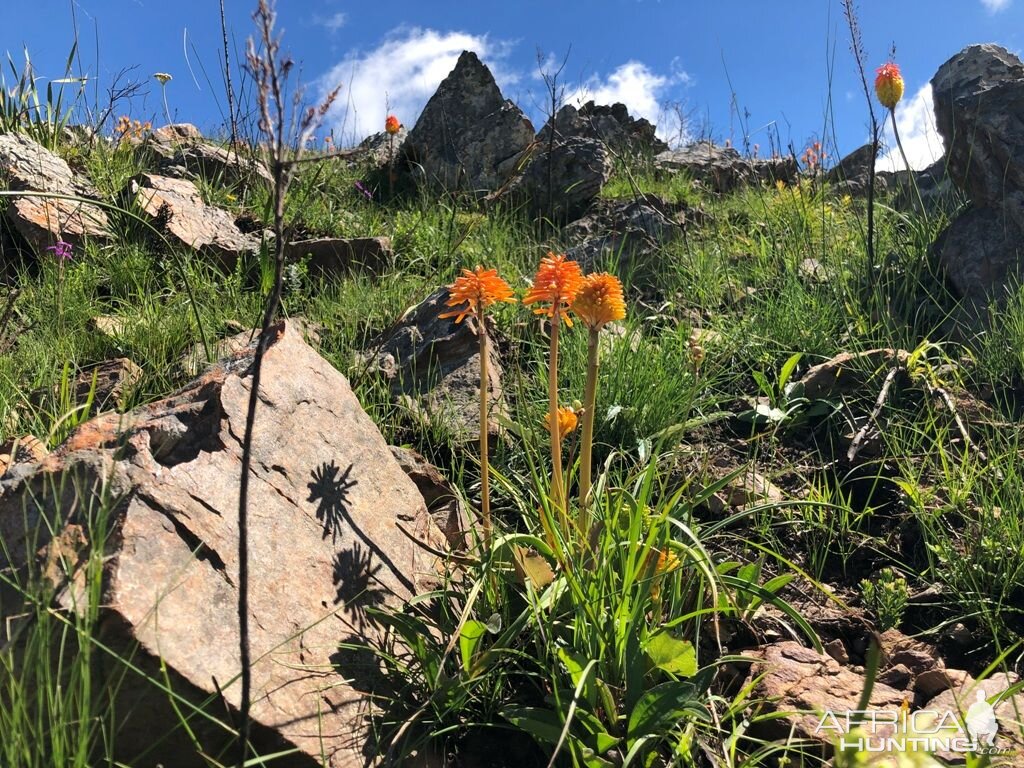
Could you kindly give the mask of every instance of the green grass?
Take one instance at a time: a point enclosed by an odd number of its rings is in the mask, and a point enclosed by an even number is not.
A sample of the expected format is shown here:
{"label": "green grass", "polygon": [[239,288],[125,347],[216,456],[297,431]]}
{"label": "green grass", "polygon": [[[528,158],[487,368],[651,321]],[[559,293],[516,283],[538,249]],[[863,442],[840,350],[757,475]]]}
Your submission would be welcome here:
{"label": "green grass", "polygon": [[[396,645],[378,649],[390,675],[377,734],[398,755],[426,745],[470,755],[479,739],[504,738],[513,754],[544,760],[558,744],[563,765],[617,765],[629,754],[699,766],[698,752],[712,750],[729,766],[769,764],[783,747],[748,736],[750,692],[711,683],[726,660],[716,648],[721,626],[749,622],[763,602],[774,603],[809,644],[816,634],[787,601],[825,581],[841,601],[857,604],[865,576],[889,566],[905,579],[911,594],[933,585],[940,600],[903,614],[903,630],[928,636],[960,621],[979,639],[960,662],[977,671],[1015,651],[1024,631],[1018,606],[1024,591],[1024,513],[1019,402],[1024,366],[1024,290],[1015,293],[972,347],[946,335],[953,304],[928,258],[928,245],[947,219],[942,215],[926,220],[879,205],[876,252],[887,255],[884,268],[869,271],[864,262],[863,202],[836,197],[817,180],[709,197],[684,177],[660,178],[640,167],[620,170],[602,194],[611,200],[651,192],[702,210],[706,219],[660,250],[641,278],[624,273],[630,311],[620,330],[605,334],[596,426],[602,528],[586,554],[543,534],[548,474],[541,424],[546,407],[547,339],[526,310],[504,306],[494,315],[508,346],[505,362],[511,437],[493,456],[500,537],[493,553],[423,600],[438,611],[380,615]],[[66,382],[97,361],[128,356],[144,374],[122,405],[126,409],[163,397],[189,380],[180,362],[187,351],[257,323],[265,297],[267,265],[251,260],[224,274],[193,254],[170,248],[127,211],[111,214],[116,237],[108,245],[89,244],[62,268],[44,253],[26,262],[12,281],[21,289],[9,334],[15,344],[0,360],[0,431],[4,438],[32,433],[56,447],[93,409],[69,398]],[[388,236],[397,252],[397,272],[382,279],[360,274],[324,285],[297,271],[286,287],[282,311],[320,326],[320,353],[353,380],[359,400],[390,441],[410,444],[438,462],[472,500],[480,495],[475,453],[448,441],[444,424],[422,425],[364,368],[359,355],[409,307],[477,262],[498,269],[519,293],[554,237],[515,212],[414,193],[388,200],[379,189],[369,201],[354,186],[373,177],[332,161],[304,164],[288,201],[287,220],[303,236]],[[4,765],[110,765],[109,723],[116,715],[89,675],[99,595],[90,592],[80,613],[58,612],[38,584],[21,583],[27,618],[21,644],[0,647],[0,719]],[[931,350],[882,408],[877,452],[848,467],[843,460],[849,438],[873,407],[886,372],[869,377],[864,387],[822,408],[791,398],[780,379],[792,359],[791,381],[832,355],[881,347]],[[127,144],[68,152],[110,201],[152,161]],[[726,483],[753,467],[781,485],[785,501],[709,512]],[[217,178],[200,181],[204,199],[266,222],[270,197],[259,184],[229,189]],[[928,386],[989,401],[996,418],[969,425],[977,450],[965,448],[943,402]],[[563,403],[583,398],[587,335],[579,327],[563,333],[560,389]],[[517,547],[532,548],[556,568],[552,585],[540,586],[516,573]],[[760,395],[789,413],[776,424],[754,427],[736,418]],[[126,331],[108,337],[92,321],[100,315],[124,318]],[[81,649],[69,667],[49,653],[58,644]],[[93,541],[88,584],[97,580],[101,535]],[[679,566],[658,574],[658,554],[671,550]],[[807,272],[808,259],[817,260],[823,278]]]}

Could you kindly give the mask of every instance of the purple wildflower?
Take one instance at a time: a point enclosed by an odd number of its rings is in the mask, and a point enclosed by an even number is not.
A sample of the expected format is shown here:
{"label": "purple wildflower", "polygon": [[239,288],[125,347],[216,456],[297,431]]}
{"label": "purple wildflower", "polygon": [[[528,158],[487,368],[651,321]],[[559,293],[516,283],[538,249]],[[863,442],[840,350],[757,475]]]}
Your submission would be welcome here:
{"label": "purple wildflower", "polygon": [[62,240],[58,240],[55,245],[47,247],[46,250],[52,252],[56,258],[62,261],[73,259],[73,247],[71,243]]}
{"label": "purple wildflower", "polygon": [[364,195],[367,199],[372,200],[373,196],[372,192],[368,189],[366,187],[362,182],[357,180],[354,185],[356,189]]}

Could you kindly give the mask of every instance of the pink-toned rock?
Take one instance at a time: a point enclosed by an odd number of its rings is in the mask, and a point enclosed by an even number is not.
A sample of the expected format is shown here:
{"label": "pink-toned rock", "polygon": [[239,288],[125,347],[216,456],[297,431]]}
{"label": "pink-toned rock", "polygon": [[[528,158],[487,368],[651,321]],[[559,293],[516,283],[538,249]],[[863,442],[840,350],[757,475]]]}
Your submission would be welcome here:
{"label": "pink-toned rock", "polygon": [[[767,738],[804,739],[819,743],[826,752],[830,752],[835,739],[839,734],[835,729],[836,724],[846,733],[845,713],[855,711],[865,684],[864,676],[850,667],[840,665],[831,656],[820,654],[791,640],[770,645],[752,654],[758,661],[751,666],[747,682],[755,685],[750,698],[765,701],[763,712],[779,713],[780,718],[760,720],[771,732]],[[904,693],[880,682],[875,682],[869,704],[872,709],[897,710],[903,702]],[[832,712],[836,718],[828,720],[829,728],[820,728],[826,712]]]}
{"label": "pink-toned rock", "polygon": [[253,236],[243,234],[227,211],[205,204],[196,186],[190,181],[151,174],[142,174],[137,181],[136,200],[143,212],[177,242],[208,256],[227,269],[232,269],[241,254],[257,250],[260,242]]}
{"label": "pink-toned rock", "polygon": [[[287,766],[363,766],[368,758],[366,715],[373,709],[369,692],[377,669],[372,657],[338,649],[341,642],[379,641],[382,632],[367,608],[400,604],[436,574],[434,560],[409,537],[435,537],[420,493],[395,461],[380,432],[359,405],[345,378],[305,343],[297,329],[281,323],[267,351],[254,434],[249,508],[250,624],[253,665],[253,739],[262,754],[295,747]],[[81,527],[94,517],[102,492],[111,498],[98,632],[108,648],[175,691],[180,711],[207,700],[206,711],[231,723],[239,704],[238,563],[237,503],[242,437],[251,382],[252,348],[219,363],[178,393],[124,415],[103,415],[81,426],[61,447],[37,464],[15,464],[0,484],[0,570],[46,572],[61,582],[58,603],[73,611],[72,594],[82,603],[80,558]],[[182,731],[165,693],[113,657],[103,656],[103,674],[117,681],[117,732],[110,734],[119,760],[132,765],[208,766]],[[220,755],[230,739],[229,729],[202,716],[189,721],[201,750]],[[19,606],[11,594],[0,594],[0,632]],[[156,744],[143,763],[136,758]]]}
{"label": "pink-toned rock", "polygon": [[[12,226],[25,240],[37,256],[60,239],[69,242],[79,247],[86,238],[104,239],[109,238],[107,215],[100,206],[77,200],[25,196],[13,199],[7,206],[6,215]],[[92,187],[77,176],[62,158],[23,135],[16,133],[0,134],[0,181],[5,182],[8,189],[15,191],[51,193],[84,199],[95,199],[98,195]]]}

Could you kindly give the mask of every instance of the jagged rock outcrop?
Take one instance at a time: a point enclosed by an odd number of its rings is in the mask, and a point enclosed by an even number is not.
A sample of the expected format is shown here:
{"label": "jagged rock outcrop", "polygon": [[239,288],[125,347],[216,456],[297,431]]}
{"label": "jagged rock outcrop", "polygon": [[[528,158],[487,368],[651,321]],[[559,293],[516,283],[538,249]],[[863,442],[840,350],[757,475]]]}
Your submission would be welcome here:
{"label": "jagged rock outcrop", "polygon": [[[0,640],[22,604],[9,587],[13,579],[49,578],[53,583],[56,603],[66,611],[84,610],[85,552],[105,543],[103,590],[97,631],[110,651],[95,668],[96,683],[114,682],[116,720],[109,735],[116,759],[135,766],[140,755],[182,768],[208,765],[175,715],[211,699],[222,703],[190,721],[191,734],[204,754],[217,755],[233,739],[231,723],[236,722],[239,702],[238,565],[238,481],[253,359],[252,346],[214,366],[179,392],[124,415],[108,414],[83,424],[61,447],[36,463],[15,464],[0,482],[0,570]],[[338,768],[366,764],[376,751],[366,729],[376,665],[373,658],[338,648],[342,642],[375,642],[383,633],[366,609],[399,604],[436,573],[434,560],[409,537],[425,537],[439,545],[419,491],[396,462],[378,429],[363,411],[344,377],[305,343],[297,329],[283,322],[276,327],[264,360],[260,406],[255,423],[248,520],[253,740],[262,753],[296,748],[282,765]],[[105,509],[106,541],[96,541],[100,508]],[[173,709],[166,691],[152,681],[163,681],[178,698]]]}
{"label": "jagged rock outcrop", "polygon": [[946,169],[953,182],[970,196],[972,206],[951,223],[934,245],[941,264],[968,307],[980,313],[988,303],[1005,299],[1007,287],[1024,277],[1021,243],[1024,239],[1024,65],[1018,57],[998,45],[970,45],[942,65],[931,80],[937,126],[946,147]]}
{"label": "jagged rock outcrop", "polygon": [[568,137],[555,140],[553,146],[546,142],[537,144],[524,170],[509,187],[508,197],[523,206],[532,217],[548,219],[556,223],[572,221],[582,216],[610,178],[613,167],[611,157],[600,140],[582,137]]}
{"label": "jagged rock outcrop", "polygon": [[600,140],[614,152],[642,158],[654,156],[669,149],[669,145],[657,137],[655,125],[643,118],[633,118],[624,104],[598,105],[593,101],[589,101],[578,109],[571,105],[565,105],[543,127],[537,137],[541,144],[548,142],[553,125],[556,139],[579,137]]}
{"label": "jagged rock outcrop", "polygon": [[871,143],[869,142],[846,155],[833,167],[825,175],[825,180],[834,185],[837,192],[857,196],[863,195],[867,191],[872,162],[875,157]]}
{"label": "jagged rock outcrop", "polygon": [[[104,240],[110,237],[106,212],[99,206],[76,200],[26,196],[4,201],[8,221],[27,243],[30,249],[38,256],[60,239],[79,247],[86,238]],[[14,191],[50,193],[86,199],[98,200],[98,194],[90,184],[75,174],[63,159],[20,133],[0,134],[0,183]]]}
{"label": "jagged rock outcrop", "polygon": [[743,157],[735,148],[718,146],[708,141],[700,141],[677,150],[671,150],[658,154],[654,160],[656,169],[667,174],[683,172],[715,193],[726,193],[746,184],[784,182],[791,185],[798,177],[799,170],[795,159],[791,156],[758,159]]}
{"label": "jagged rock outcrop", "polygon": [[534,140],[534,129],[522,111],[510,101],[504,99],[490,71],[473,52],[464,51],[453,70],[442,82],[425,107],[401,148],[401,161],[415,178],[429,185],[451,191],[470,191],[481,195],[494,190],[510,178],[522,153]]}

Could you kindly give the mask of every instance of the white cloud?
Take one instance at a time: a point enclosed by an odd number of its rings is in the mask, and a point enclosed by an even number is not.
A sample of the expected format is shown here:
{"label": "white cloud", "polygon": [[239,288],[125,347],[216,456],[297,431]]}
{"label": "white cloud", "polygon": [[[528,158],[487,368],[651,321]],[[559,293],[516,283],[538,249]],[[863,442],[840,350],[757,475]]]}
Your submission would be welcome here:
{"label": "white cloud", "polygon": [[997,13],[1007,8],[1010,4],[1011,0],[981,0],[982,4],[991,13]]}
{"label": "white cloud", "polygon": [[487,63],[500,85],[512,84],[518,79],[500,66],[510,50],[508,44],[488,37],[456,31],[443,32],[421,28],[400,28],[391,32],[377,48],[350,54],[318,80],[322,95],[340,84],[342,89],[325,122],[325,128],[333,128],[340,141],[356,141],[382,129],[389,110],[411,129],[422,109],[441,81],[451,72],[463,50],[472,50]]}
{"label": "white cloud", "polygon": [[604,80],[596,76],[579,85],[568,101],[574,104],[581,104],[592,99],[598,104],[612,104],[619,102],[625,104],[632,116],[645,118],[657,124],[657,134],[663,138],[678,138],[680,131],[679,115],[667,108],[673,87],[690,83],[692,78],[678,67],[678,62],[674,62],[671,74],[657,74],[642,62],[631,60],[618,67]]}
{"label": "white cloud", "polygon": [[316,18],[316,22],[321,25],[329,32],[334,33],[341,29],[347,23],[347,14],[343,12],[337,12],[329,16]]}
{"label": "white cloud", "polygon": [[[931,85],[926,83],[911,98],[901,101],[896,110],[896,121],[902,143],[911,167],[917,170],[925,168],[943,155],[944,151],[943,141],[936,128]],[[883,114],[886,119],[883,140],[887,151],[879,158],[877,166],[879,170],[904,170],[905,166],[894,137],[889,113],[886,109]]]}

